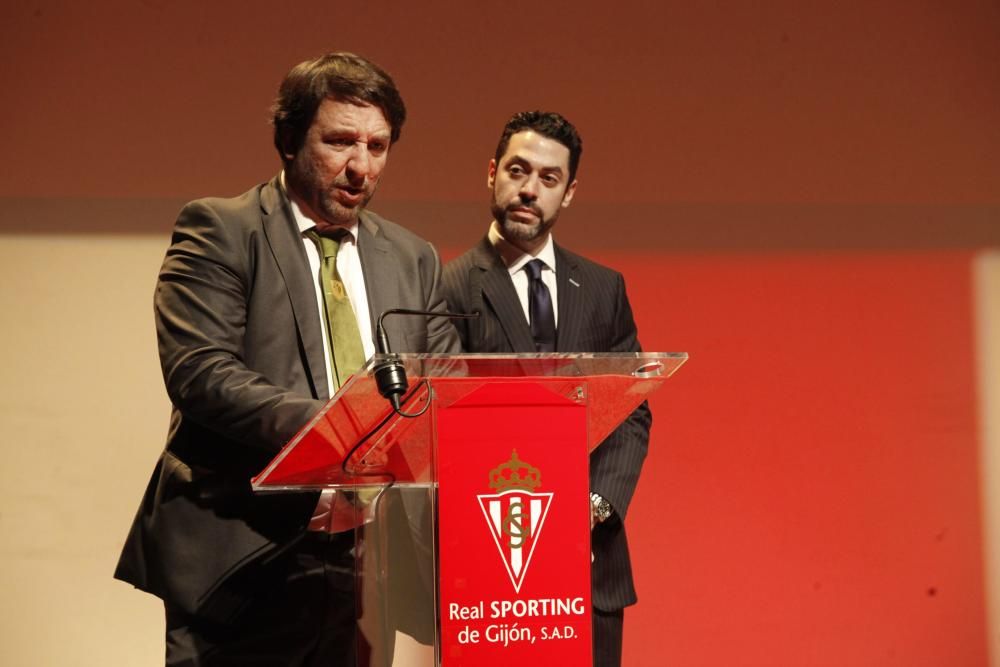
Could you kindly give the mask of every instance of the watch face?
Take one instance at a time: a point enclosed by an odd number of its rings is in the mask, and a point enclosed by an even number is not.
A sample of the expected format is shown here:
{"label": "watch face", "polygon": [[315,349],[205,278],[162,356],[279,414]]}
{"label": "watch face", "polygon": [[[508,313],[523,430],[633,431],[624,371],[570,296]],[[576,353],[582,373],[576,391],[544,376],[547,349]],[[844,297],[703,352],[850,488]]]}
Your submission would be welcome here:
{"label": "watch face", "polygon": [[592,493],[591,498],[592,510],[594,515],[598,522],[602,522],[609,518],[612,513],[612,509],[609,502],[596,493]]}

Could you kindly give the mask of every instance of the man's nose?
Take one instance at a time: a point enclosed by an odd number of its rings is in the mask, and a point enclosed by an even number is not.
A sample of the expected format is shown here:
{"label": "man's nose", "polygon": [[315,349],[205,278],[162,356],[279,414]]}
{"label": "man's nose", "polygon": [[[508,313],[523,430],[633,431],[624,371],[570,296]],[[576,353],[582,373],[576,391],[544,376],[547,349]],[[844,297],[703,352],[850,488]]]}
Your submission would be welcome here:
{"label": "man's nose", "polygon": [[351,149],[351,154],[347,163],[347,175],[352,181],[363,180],[370,175],[371,170],[372,158],[369,152],[367,144],[363,142],[356,142]]}
{"label": "man's nose", "polygon": [[529,175],[522,180],[519,192],[520,196],[523,201],[534,201],[538,196],[538,192],[539,182],[537,176],[533,175]]}

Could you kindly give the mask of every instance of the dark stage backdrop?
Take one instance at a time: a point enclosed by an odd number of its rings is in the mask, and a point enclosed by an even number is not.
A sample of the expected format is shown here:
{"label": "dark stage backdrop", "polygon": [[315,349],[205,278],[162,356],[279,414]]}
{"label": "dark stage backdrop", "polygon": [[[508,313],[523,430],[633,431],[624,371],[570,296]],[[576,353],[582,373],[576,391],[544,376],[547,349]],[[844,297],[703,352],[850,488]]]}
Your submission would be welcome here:
{"label": "dark stage backdrop", "polygon": [[988,665],[988,641],[999,634],[987,613],[983,471],[980,466],[979,349],[997,342],[977,340],[972,268],[979,251],[1000,245],[1000,6],[994,0],[851,2],[597,3],[457,2],[326,4],[254,2],[34,2],[0,8],[0,139],[6,167],[0,190],[0,239],[75,233],[96,244],[137,235],[164,239],[182,202],[201,195],[236,195],[278,171],[266,110],[284,71],[304,58],[340,48],[365,54],[394,74],[411,113],[373,208],[433,240],[448,259],[478,240],[488,224],[486,166],[508,115],[528,107],[561,111],[579,126],[585,142],[577,199],[555,228],[558,241],[624,272],[646,350],[690,352],[691,360],[654,400],[652,449],[629,521],[641,603],[627,612],[625,665]]}

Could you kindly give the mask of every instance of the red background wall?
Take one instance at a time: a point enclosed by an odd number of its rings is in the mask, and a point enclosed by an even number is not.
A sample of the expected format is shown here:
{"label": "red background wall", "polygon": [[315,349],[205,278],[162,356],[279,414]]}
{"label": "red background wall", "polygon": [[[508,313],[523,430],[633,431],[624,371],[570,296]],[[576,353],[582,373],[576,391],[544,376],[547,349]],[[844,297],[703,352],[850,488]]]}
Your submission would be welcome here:
{"label": "red background wall", "polygon": [[34,2],[0,7],[0,141],[7,170],[0,182],[0,233],[166,233],[181,202],[197,196],[237,194],[278,170],[266,123],[268,101],[291,64],[331,49],[355,50],[392,72],[412,112],[373,207],[428,237],[452,257],[483,234],[487,220],[485,168],[504,120],[515,110],[538,107],[562,111],[578,125],[586,141],[578,196],[555,230],[560,241],[624,271],[646,350],[689,351],[692,359],[653,401],[655,439],[629,521],[641,602],[627,614],[626,665],[985,665],[987,660],[977,454],[970,264],[973,251],[1000,243],[1000,122],[1000,5],[989,0],[856,2],[609,3],[462,3],[437,0],[405,8],[375,1],[352,7],[301,3],[225,2]]}
{"label": "red background wall", "polygon": [[985,665],[979,499],[968,254],[961,253],[671,257],[608,257],[624,265],[647,349],[687,349],[692,359],[654,400],[654,442],[630,521],[641,602],[628,616],[627,665]]}

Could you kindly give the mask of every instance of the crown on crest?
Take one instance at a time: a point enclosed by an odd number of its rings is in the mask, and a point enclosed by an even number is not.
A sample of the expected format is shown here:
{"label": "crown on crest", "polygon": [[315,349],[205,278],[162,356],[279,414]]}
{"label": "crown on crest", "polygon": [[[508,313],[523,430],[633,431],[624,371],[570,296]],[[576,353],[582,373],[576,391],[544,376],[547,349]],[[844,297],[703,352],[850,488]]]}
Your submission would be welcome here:
{"label": "crown on crest", "polygon": [[530,491],[538,488],[541,484],[541,473],[539,469],[519,459],[516,450],[512,450],[512,455],[510,460],[491,470],[489,474],[489,487],[497,492],[515,489]]}

